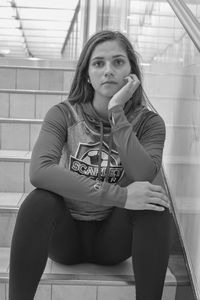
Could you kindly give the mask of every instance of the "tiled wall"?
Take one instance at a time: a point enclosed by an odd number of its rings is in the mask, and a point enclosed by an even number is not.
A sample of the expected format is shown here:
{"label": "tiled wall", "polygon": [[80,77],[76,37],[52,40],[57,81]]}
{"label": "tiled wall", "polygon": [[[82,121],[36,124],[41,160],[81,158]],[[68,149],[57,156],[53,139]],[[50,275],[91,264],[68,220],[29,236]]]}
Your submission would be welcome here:
{"label": "tiled wall", "polygon": [[14,118],[33,119],[31,118],[43,119],[48,109],[52,106],[62,101],[68,97],[64,95],[42,94],[37,94],[37,92],[33,94],[31,93],[12,93],[6,92],[8,93],[0,93],[0,117],[7,118],[7,117]]}

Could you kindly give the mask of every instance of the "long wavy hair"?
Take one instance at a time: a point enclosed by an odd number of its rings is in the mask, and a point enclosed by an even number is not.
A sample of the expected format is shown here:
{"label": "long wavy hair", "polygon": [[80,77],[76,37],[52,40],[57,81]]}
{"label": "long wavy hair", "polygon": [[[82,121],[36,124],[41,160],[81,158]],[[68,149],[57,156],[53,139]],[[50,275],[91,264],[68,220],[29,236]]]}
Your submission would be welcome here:
{"label": "long wavy hair", "polygon": [[92,86],[88,81],[88,74],[89,62],[92,54],[96,46],[101,43],[108,41],[118,41],[122,46],[126,53],[130,63],[131,67],[131,73],[136,74],[141,83],[133,95],[132,107],[134,108],[141,103],[143,98],[142,79],[141,72],[139,66],[139,62],[138,55],[133,48],[132,44],[130,42],[121,32],[117,31],[104,30],[96,33],[88,40],[84,46],[79,58],[74,76],[69,94],[68,100],[72,105],[76,103],[84,103],[93,101],[94,94],[94,90]]}

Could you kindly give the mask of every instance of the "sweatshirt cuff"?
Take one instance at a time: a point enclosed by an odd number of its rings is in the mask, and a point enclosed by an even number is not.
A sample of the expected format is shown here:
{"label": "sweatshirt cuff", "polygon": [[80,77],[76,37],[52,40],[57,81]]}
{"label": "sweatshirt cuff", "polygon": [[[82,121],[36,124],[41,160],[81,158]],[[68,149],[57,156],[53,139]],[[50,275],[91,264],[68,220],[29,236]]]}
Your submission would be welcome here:
{"label": "sweatshirt cuff", "polygon": [[112,107],[108,112],[109,119],[112,130],[114,131],[118,129],[123,127],[130,126],[130,124],[127,119],[126,115],[125,115],[123,107],[121,105],[117,105],[117,106]]}

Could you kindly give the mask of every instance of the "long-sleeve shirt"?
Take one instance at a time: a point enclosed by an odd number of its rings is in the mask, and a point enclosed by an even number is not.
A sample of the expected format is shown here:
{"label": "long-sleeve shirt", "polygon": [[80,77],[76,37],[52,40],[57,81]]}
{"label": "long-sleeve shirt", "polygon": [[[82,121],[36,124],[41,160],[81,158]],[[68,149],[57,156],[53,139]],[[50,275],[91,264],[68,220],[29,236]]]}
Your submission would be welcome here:
{"label": "long-sleeve shirt", "polygon": [[[114,206],[120,207],[124,207],[127,197],[127,185],[135,181],[152,181],[156,175],[160,168],[165,137],[165,126],[161,117],[153,112],[142,106],[126,114],[121,106],[116,106],[109,111],[109,123],[104,123],[98,117],[90,103],[83,109],[81,105],[71,105],[67,100],[52,107],[46,115],[39,136],[33,149],[30,168],[30,179],[33,185],[36,187],[48,190],[63,196],[66,205],[74,218],[84,220],[100,220],[106,217],[110,212]],[[102,184],[96,189],[96,180],[100,177]],[[113,139],[112,147],[109,151],[110,139]],[[108,181],[104,180],[108,171]],[[99,130],[103,127],[103,133]],[[107,169],[108,161],[110,165]]]}

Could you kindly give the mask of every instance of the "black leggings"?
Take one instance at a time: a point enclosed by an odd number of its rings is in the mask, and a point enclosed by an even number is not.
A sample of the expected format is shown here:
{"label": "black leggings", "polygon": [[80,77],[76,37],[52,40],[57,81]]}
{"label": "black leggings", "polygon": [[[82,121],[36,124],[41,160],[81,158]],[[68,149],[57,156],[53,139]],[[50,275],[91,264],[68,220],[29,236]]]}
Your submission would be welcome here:
{"label": "black leggings", "polygon": [[119,263],[131,256],[132,260],[136,283],[136,294],[137,300],[161,300],[165,276],[168,263],[170,238],[169,230],[170,224],[169,212],[167,209],[163,212],[147,211],[134,211],[118,208],[114,208],[112,213],[103,221],[78,221],[73,219],[70,213],[66,208],[62,197],[54,193],[39,189],[36,189],[29,194],[21,206],[18,215],[13,235],[11,248],[10,267],[9,300],[32,300],[34,296],[41,277],[43,273],[48,257],[52,258],[54,261],[65,264],[74,264],[84,262],[88,262],[105,265],[111,265]]}

